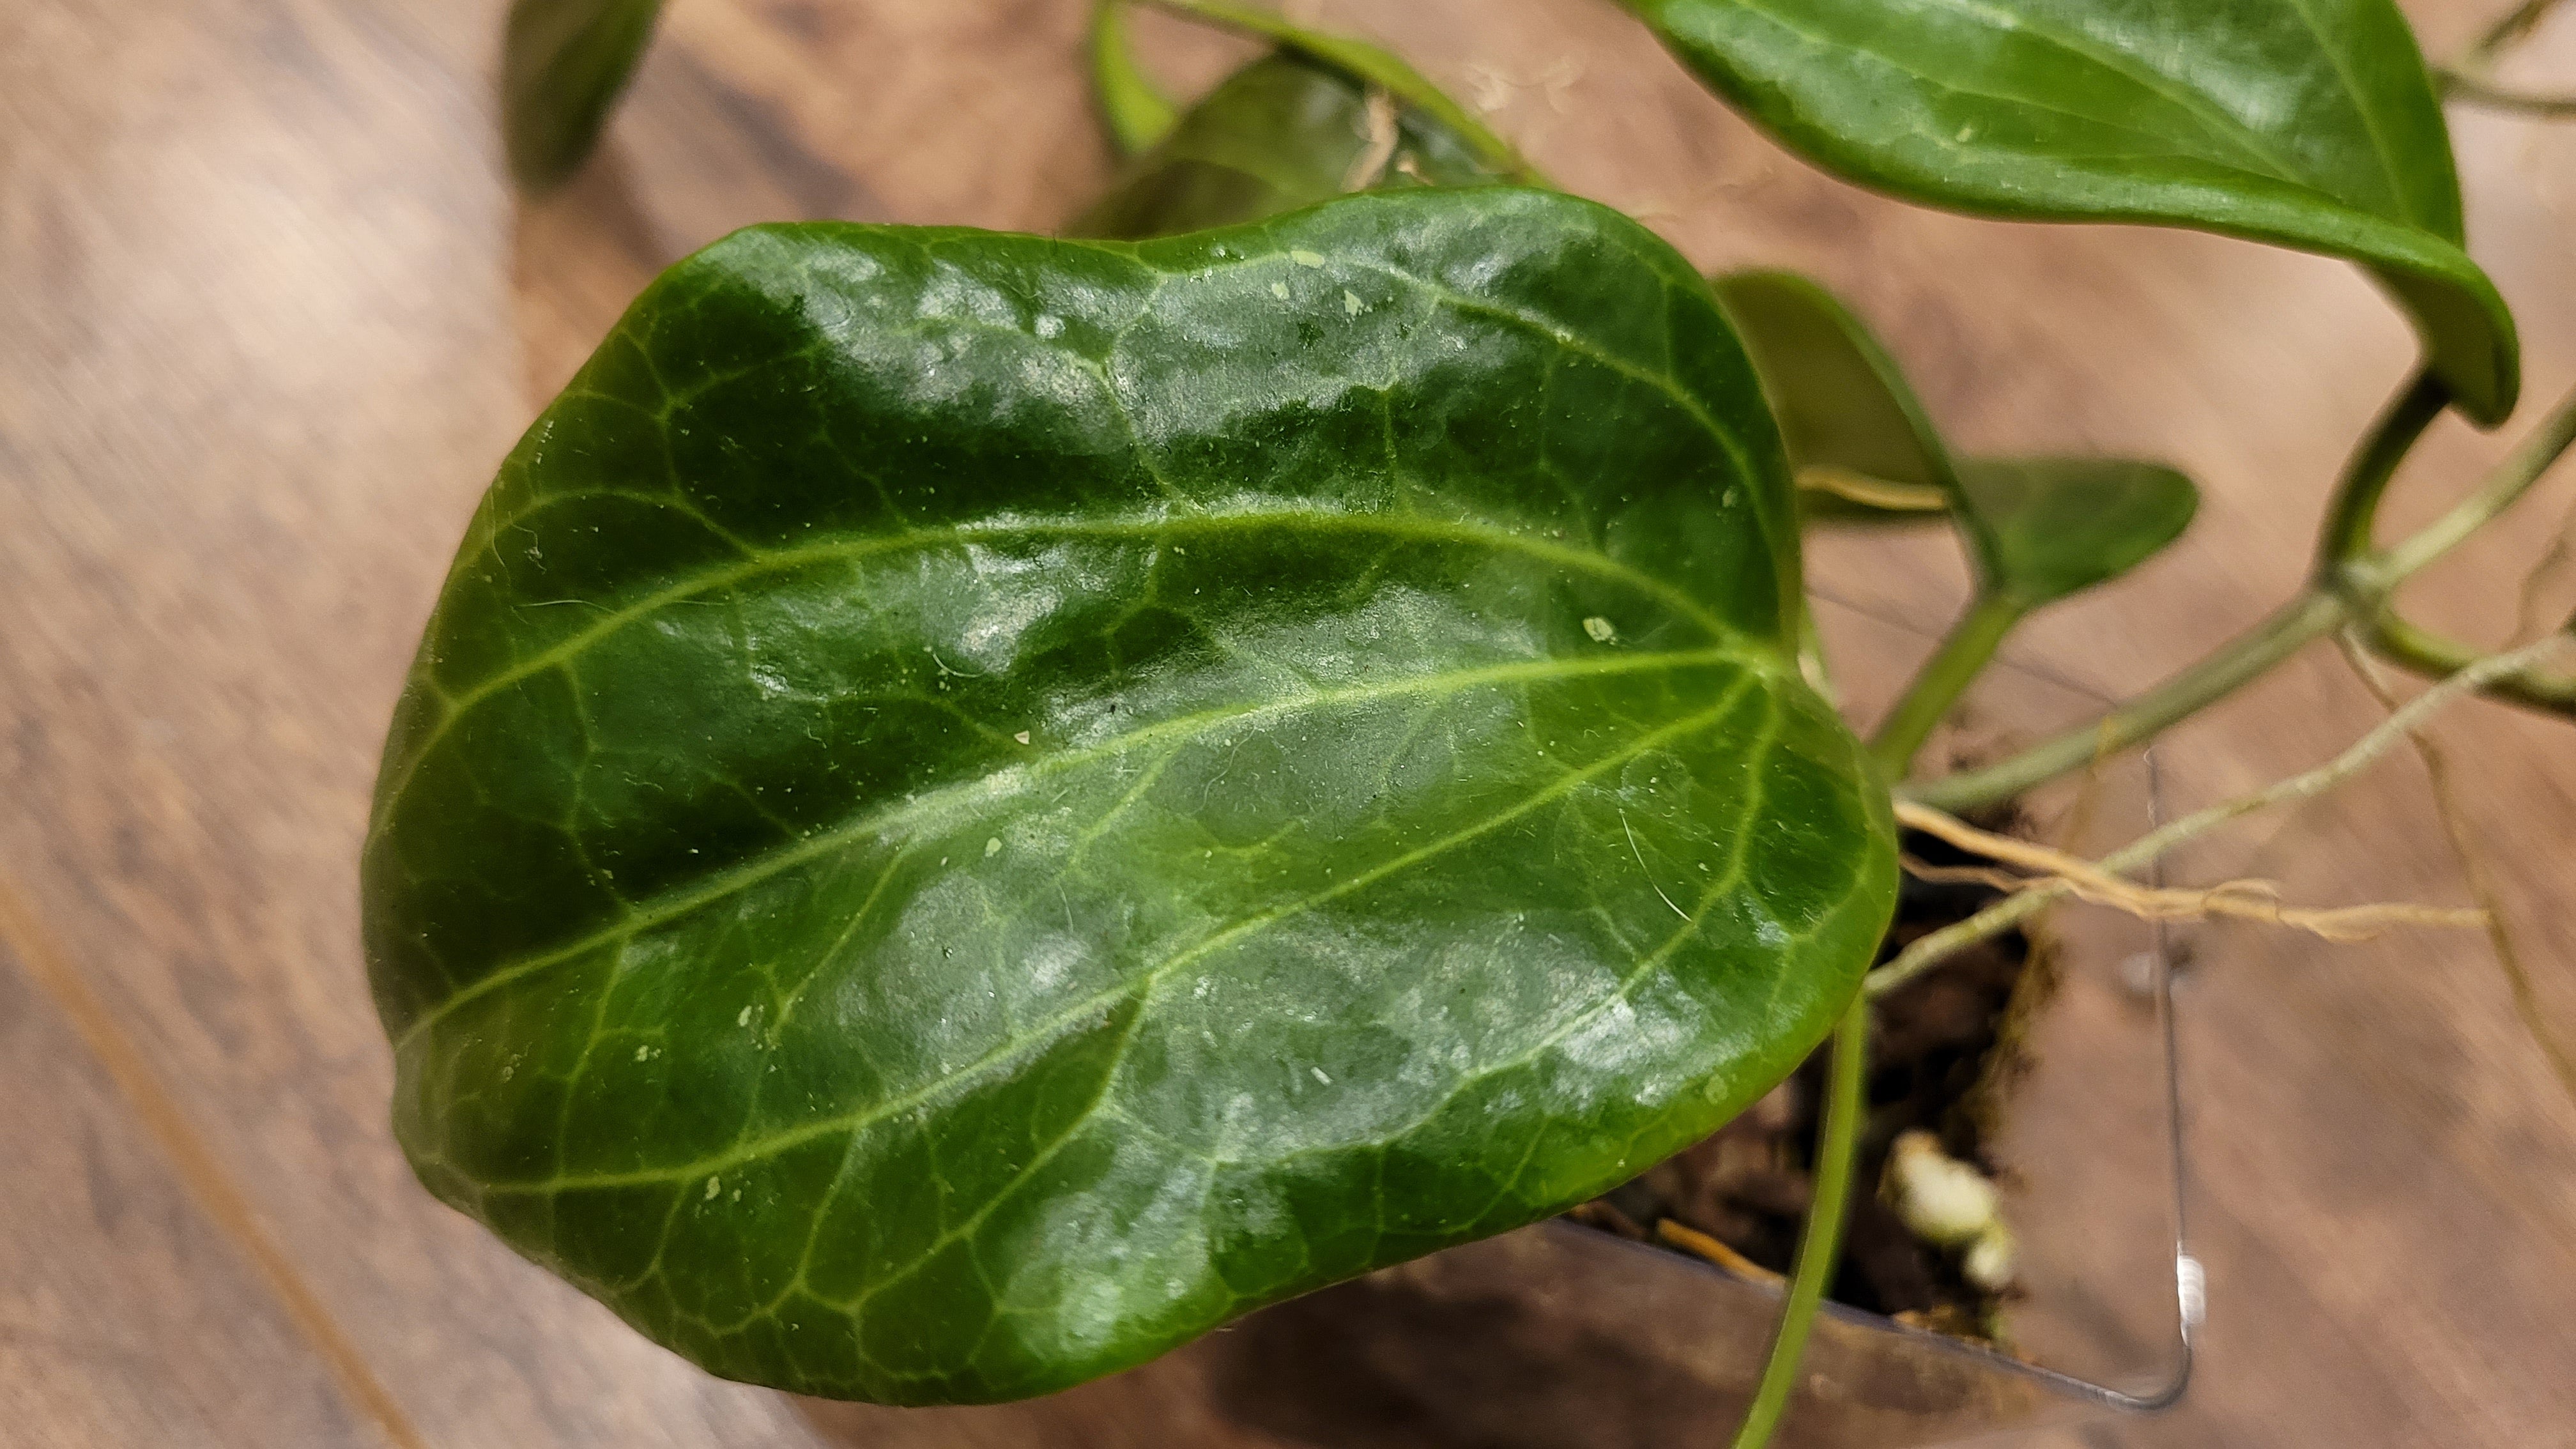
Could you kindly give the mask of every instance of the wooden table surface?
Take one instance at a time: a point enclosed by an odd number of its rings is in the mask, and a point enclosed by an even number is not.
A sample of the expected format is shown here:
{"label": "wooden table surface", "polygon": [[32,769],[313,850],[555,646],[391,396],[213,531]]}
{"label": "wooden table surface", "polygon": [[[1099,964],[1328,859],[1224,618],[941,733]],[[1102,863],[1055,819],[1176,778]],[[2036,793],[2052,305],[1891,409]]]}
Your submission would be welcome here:
{"label": "wooden table surface", "polygon": [[[498,172],[491,94],[500,0],[0,0],[0,1446],[1250,1445],[1211,1412],[1185,1361],[1031,1406],[906,1414],[818,1408],[705,1377],[639,1339],[415,1187],[386,1130],[389,1066],[357,955],[354,868],[380,737],[418,629],[469,509],[516,432],[654,270],[739,223],[819,216],[1047,229],[1098,189],[1110,167],[1077,64],[1084,0],[678,0],[603,155],[564,195],[521,209]],[[1313,11],[1396,44],[1574,188],[1643,215],[1701,263],[1797,265],[1843,288],[1888,329],[1940,417],[1973,447],[2142,450],[2189,467],[2209,496],[2191,536],[2132,580],[2033,624],[2010,649],[2106,692],[2134,688],[2187,661],[2295,589],[2327,477],[2410,359],[2405,326],[2350,268],[2183,233],[1991,225],[1900,208],[1817,177],[1732,120],[1604,0],[1336,0]],[[2479,937],[2407,933],[2349,949],[2248,929],[2204,932],[2185,1012],[2197,1237],[2215,1304],[2199,1383],[2181,1411],[2057,1433],[2052,1445],[2576,1445],[2576,1125]],[[2511,923],[2556,1020],[2576,1030],[2576,731],[2474,704],[2443,725]],[[2455,111],[2474,245],[2522,319],[2536,401],[2576,378],[2576,129]],[[2463,898],[2421,771],[2402,755],[2344,794],[2195,854],[2192,877],[2260,869],[2307,901]],[[2164,757],[2186,802],[2232,793],[2324,757],[2377,715],[2331,650],[2320,647],[2180,734]],[[2576,492],[2576,467],[2413,591],[2428,619],[2494,641]],[[1962,593],[1955,553],[1937,539],[1824,546],[1816,580],[1856,606],[1930,627]],[[2507,443],[2445,421],[2409,470],[2394,512],[2420,519]],[[2413,5],[2429,51],[2456,50],[2503,0]],[[1150,38],[1178,75],[1206,79],[1235,51],[1155,25]],[[2542,34],[2526,71],[2576,78],[2576,19]]]}

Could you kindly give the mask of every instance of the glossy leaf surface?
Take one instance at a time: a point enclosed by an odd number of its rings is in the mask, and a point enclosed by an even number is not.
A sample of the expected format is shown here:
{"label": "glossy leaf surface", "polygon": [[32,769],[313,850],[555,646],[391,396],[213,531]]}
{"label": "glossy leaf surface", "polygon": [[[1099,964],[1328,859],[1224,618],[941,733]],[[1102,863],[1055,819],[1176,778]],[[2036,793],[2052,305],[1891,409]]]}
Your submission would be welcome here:
{"label": "glossy leaf surface", "polygon": [[2198,495],[2191,479],[2170,467],[2132,460],[2083,458],[1968,459],[1959,468],[1963,501],[1957,510],[1986,591],[2032,609],[2115,578],[2157,553],[2184,531],[2197,509]]}
{"label": "glossy leaf surface", "polygon": [[1557,1212],[1699,1138],[1795,1066],[1854,992],[1893,902],[1893,844],[1882,784],[1789,656],[1797,562],[1785,464],[1750,368],[1706,285],[1659,239],[1604,208],[1545,192],[1491,188],[1355,196],[1260,226],[1137,245],[845,225],[755,228],[658,280],[505,463],[457,558],[390,737],[364,873],[370,971],[398,1064],[395,1128],[425,1183],[658,1338],[721,1374],[822,1394],[911,1403],[1027,1396],[1134,1363],[1268,1300]]}
{"label": "glossy leaf surface", "polygon": [[1861,521],[1910,522],[1936,518],[1949,507],[1958,483],[1949,453],[1901,370],[1869,328],[1834,295],[1808,278],[1780,271],[1748,271],[1717,277],[1713,284],[1757,365],[1799,482],[1801,506],[1814,516]]}
{"label": "glossy leaf surface", "polygon": [[1802,155],[1845,177],[1922,202],[1996,216],[2182,225],[2350,258],[2371,267],[2415,315],[2436,369],[2469,415],[2491,425],[2509,413],[2519,387],[2519,354],[2511,319],[2491,284],[2464,252],[2459,191],[2445,126],[2414,40],[2390,0],[1654,0],[1625,0],[1717,91]]}
{"label": "glossy leaf surface", "polygon": [[502,85],[505,141],[513,173],[524,186],[543,188],[569,178],[593,148],[648,41],[660,7],[660,0],[515,0],[505,28]]}

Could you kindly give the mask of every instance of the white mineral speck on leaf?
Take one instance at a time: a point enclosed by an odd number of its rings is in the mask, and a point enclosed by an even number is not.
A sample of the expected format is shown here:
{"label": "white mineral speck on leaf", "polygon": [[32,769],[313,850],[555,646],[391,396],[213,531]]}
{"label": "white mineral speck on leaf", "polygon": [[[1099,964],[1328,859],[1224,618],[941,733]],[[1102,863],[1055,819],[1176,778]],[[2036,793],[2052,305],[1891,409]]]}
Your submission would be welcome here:
{"label": "white mineral speck on leaf", "polygon": [[1281,282],[1275,282],[1270,285],[1270,292],[1278,299],[1283,301],[1288,300],[1290,294],[1286,285]]}
{"label": "white mineral speck on leaf", "polygon": [[1332,1078],[1319,1067],[1310,1067],[1310,1071],[1319,1083],[1328,1086],[1332,1084]]}
{"label": "white mineral speck on leaf", "polygon": [[737,1027],[749,1027],[755,1009],[750,1005],[745,1005],[737,1016]]}
{"label": "white mineral speck on leaf", "polygon": [[1353,317],[1359,316],[1365,308],[1365,304],[1351,291],[1345,290],[1343,297],[1346,313]]}
{"label": "white mineral speck on leaf", "polygon": [[635,1060],[641,1062],[648,1060],[652,1053],[652,1048],[648,1045],[644,1045],[637,1048]]}
{"label": "white mineral speck on leaf", "polygon": [[1030,744],[1032,735],[1031,731],[1021,731],[1014,734],[1014,739],[1024,746]]}
{"label": "white mineral speck on leaf", "polygon": [[1002,848],[1002,842],[996,837],[988,838],[984,850],[984,856],[989,858],[999,853]]}
{"label": "white mineral speck on leaf", "polygon": [[1326,265],[1326,260],[1322,255],[1310,250],[1296,249],[1290,252],[1291,259],[1300,265],[1312,268],[1320,268]]}
{"label": "white mineral speck on leaf", "polygon": [[707,1182],[704,1195],[706,1200],[713,1200],[719,1193],[721,1189],[721,1179],[717,1176],[711,1176]]}
{"label": "white mineral speck on leaf", "polygon": [[1051,339],[1060,335],[1064,330],[1065,325],[1063,319],[1050,314],[1041,314],[1035,321],[1035,330],[1038,337]]}
{"label": "white mineral speck on leaf", "polygon": [[1608,643],[1615,638],[1615,628],[1607,619],[1599,616],[1591,616],[1583,620],[1583,627],[1588,636],[1597,642]]}

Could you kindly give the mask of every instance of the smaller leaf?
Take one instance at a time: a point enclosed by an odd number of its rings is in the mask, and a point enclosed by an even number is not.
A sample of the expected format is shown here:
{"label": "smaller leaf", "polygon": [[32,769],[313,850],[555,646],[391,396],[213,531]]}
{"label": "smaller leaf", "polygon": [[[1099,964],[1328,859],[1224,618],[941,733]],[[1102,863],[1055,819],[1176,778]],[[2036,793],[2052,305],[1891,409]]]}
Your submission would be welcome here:
{"label": "smaller leaf", "polygon": [[[1238,71],[1159,134],[1112,190],[1067,229],[1075,236],[1138,240],[1260,220],[1350,192],[1410,186],[1467,186],[1537,179],[1526,163],[1423,76],[1395,56],[1363,42],[1303,30],[1262,12],[1199,0],[1158,0],[1166,9],[1275,41],[1278,49]],[[1152,131],[1151,100],[1140,114],[1137,96],[1154,94],[1132,61],[1123,36],[1123,0],[1107,0],[1094,31],[1095,77],[1112,131],[1125,144]]]}
{"label": "smaller leaf", "polygon": [[2190,478],[2169,467],[2135,460],[2078,458],[1967,459],[1959,466],[1961,528],[1978,568],[1982,591],[2032,609],[2115,578],[2158,552],[2182,533],[2196,511],[2198,494]]}
{"label": "smaller leaf", "polygon": [[1418,112],[1465,143],[1483,166],[1516,183],[1544,186],[1544,179],[1509,145],[1399,56],[1366,42],[1304,28],[1274,13],[1219,0],[1152,0],[1166,10],[1264,38],[1335,67],[1362,82],[1384,90],[1405,107]]}
{"label": "smaller leaf", "polygon": [[523,186],[540,190],[566,180],[589,154],[648,41],[660,7],[660,0],[515,0],[506,25],[502,85],[505,139],[512,172]]}
{"label": "smaller leaf", "polygon": [[1806,277],[1781,271],[1748,271],[1717,277],[1713,283],[1754,358],[1797,471],[1801,509],[1809,517],[1855,522],[1925,522],[1945,510],[1957,484],[1954,464],[1901,369],[1862,321],[1829,291]]}
{"label": "smaller leaf", "polygon": [[1182,118],[1167,139],[1140,157],[1121,183],[1073,223],[1071,235],[1126,240],[1141,240],[1257,221],[1354,191],[1427,184],[1462,186],[1498,182],[1452,136],[1415,114],[1404,113],[1342,71],[1300,53],[1283,50],[1257,60],[1232,76]]}
{"label": "smaller leaf", "polygon": [[1169,135],[1181,119],[1178,107],[1137,65],[1127,30],[1127,0],[1101,0],[1095,8],[1090,39],[1095,93],[1111,135],[1123,153],[1132,155],[1145,151]]}
{"label": "smaller leaf", "polygon": [[2198,494],[2188,478],[2158,464],[2116,459],[1954,459],[1897,362],[1861,318],[1829,290],[1802,275],[1750,270],[1718,277],[1713,285],[1746,342],[1784,435],[1806,517],[1859,522],[1904,522],[1951,511],[1979,573],[1982,592],[2031,609],[2117,576],[2158,551],[2184,529],[2196,508]]}

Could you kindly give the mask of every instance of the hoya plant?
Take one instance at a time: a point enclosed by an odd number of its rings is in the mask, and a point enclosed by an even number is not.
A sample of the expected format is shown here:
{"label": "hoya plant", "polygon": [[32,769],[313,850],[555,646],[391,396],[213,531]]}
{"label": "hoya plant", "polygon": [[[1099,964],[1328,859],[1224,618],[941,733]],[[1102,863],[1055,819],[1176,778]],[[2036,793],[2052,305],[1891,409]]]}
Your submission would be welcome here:
{"label": "hoya plant", "polygon": [[[1395,56],[1217,0],[1160,0],[1270,48],[1184,110],[1130,56],[1122,4],[1098,7],[1090,61],[1125,172],[1061,237],[829,223],[751,227],[679,263],[648,287],[504,462],[458,551],[391,730],[362,866],[367,958],[397,1064],[395,1131],[426,1186],[660,1341],[728,1378],[900,1405],[1041,1395],[1145,1360],[1268,1302],[1566,1211],[1710,1135],[1831,1041],[1811,1212],[1769,1371],[1738,1443],[1759,1444],[1781,1413],[1848,1201],[1871,999],[2071,890],[2113,900],[2161,850],[2235,812],[2332,783],[2388,735],[2316,775],[2174,825],[2102,863],[2045,859],[2020,891],[1878,966],[1898,881],[1897,818],[2024,866],[2028,853],[1955,820],[2150,737],[2328,634],[2434,680],[2401,724],[2469,689],[2576,715],[2576,683],[2532,650],[2487,657],[2392,613],[2395,586],[2508,507],[2576,435],[2566,403],[2478,490],[2413,537],[2382,541],[2375,506],[2408,447],[2446,409],[2500,425],[2520,390],[2513,319],[2470,256],[2436,83],[2390,0],[2003,0],[1968,8],[1854,0],[1630,0],[1630,10],[1713,89],[1798,155],[1867,187],[1982,216],[2187,226],[2353,261],[2415,322],[2423,365],[2352,455],[2302,595],[2199,663],[2094,721],[1968,772],[1911,779],[1918,751],[2021,620],[2150,558],[2191,521],[2191,481],[2142,459],[1957,456],[1863,321],[1818,284],[1781,271],[1706,278],[1636,221],[1569,194]],[[1973,562],[1976,597],[1865,744],[1831,706],[1800,579],[1805,530],[1947,520]],[[655,0],[519,0],[503,71],[511,161],[531,188],[576,168],[650,36]]]}

